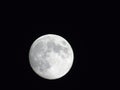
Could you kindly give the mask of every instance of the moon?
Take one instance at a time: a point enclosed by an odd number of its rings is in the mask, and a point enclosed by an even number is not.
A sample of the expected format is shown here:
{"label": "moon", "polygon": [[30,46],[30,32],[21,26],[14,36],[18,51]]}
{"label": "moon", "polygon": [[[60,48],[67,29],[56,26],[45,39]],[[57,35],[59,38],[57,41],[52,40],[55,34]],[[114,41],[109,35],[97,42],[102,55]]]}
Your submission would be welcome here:
{"label": "moon", "polygon": [[42,36],[41,36],[34,41],[30,48],[29,55],[29,62],[32,69],[36,74],[45,79],[51,80],[56,79],[58,79],[66,75],[70,70],[73,64],[74,56],[73,51],[71,46],[68,42],[67,40],[62,37],[58,35],[52,34],[47,34]]}

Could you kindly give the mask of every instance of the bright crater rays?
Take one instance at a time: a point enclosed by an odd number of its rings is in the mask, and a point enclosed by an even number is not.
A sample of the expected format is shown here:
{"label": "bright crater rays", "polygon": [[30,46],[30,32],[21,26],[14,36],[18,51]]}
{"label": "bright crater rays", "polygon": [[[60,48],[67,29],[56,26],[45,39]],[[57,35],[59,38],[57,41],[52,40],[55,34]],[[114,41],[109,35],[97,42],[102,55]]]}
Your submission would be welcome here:
{"label": "bright crater rays", "polygon": [[71,69],[73,62],[74,57],[73,56],[73,52],[72,48],[68,42],[62,37],[57,35],[51,34],[46,34],[48,35],[44,35],[35,40],[32,45],[30,49],[29,56],[29,58],[30,64],[34,72],[40,76],[46,79],[51,79],[49,80],[61,78],[62,77],[66,74],[67,74],[70,69]]}

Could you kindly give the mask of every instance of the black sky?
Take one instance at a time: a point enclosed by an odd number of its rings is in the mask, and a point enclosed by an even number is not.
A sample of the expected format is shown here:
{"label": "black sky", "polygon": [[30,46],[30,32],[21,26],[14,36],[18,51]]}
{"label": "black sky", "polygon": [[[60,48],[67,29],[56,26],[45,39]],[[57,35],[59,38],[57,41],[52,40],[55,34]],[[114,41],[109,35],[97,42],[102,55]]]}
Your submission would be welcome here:
{"label": "black sky", "polygon": [[[87,39],[88,39],[86,31],[86,29],[83,25],[79,25],[78,24],[79,28],[76,28],[76,26],[72,24],[33,24],[29,25],[24,25],[21,31],[21,27],[18,31],[16,31],[14,36],[13,34],[13,38],[16,43],[17,44],[12,47],[15,48],[15,56],[16,58],[13,65],[15,65],[15,67],[14,69],[16,73],[14,77],[15,77],[16,81],[15,79],[16,84],[19,83],[18,85],[22,84],[21,85],[21,87],[28,88],[28,89],[33,88],[41,89],[42,88],[46,90],[47,89],[54,89],[75,88],[80,88],[82,84],[83,85],[86,85],[87,81],[88,69],[88,44]],[[54,80],[50,81],[42,78],[35,74],[32,70],[29,64],[29,60],[28,56],[30,47],[34,40],[43,35],[45,34],[56,34],[61,36],[65,38],[71,45],[73,49],[74,55],[74,62],[72,67],[69,73],[62,78],[57,80]],[[17,37],[17,41],[16,39]]]}

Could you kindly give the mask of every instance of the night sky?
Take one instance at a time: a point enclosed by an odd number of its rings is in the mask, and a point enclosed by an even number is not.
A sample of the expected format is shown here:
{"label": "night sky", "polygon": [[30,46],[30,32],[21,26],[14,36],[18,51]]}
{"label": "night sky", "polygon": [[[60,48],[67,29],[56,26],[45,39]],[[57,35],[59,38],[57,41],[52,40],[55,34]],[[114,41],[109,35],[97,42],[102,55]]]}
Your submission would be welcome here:
{"label": "night sky", "polygon": [[[20,86],[21,88],[29,90],[30,89],[45,89],[43,90],[50,89],[66,89],[68,90],[68,88],[73,89],[77,89],[77,88],[81,89],[81,87],[86,87],[87,83],[88,73],[88,40],[86,29],[85,26],[80,24],[76,25],[70,24],[31,24],[29,25],[22,25],[16,28],[17,29],[13,38],[16,43],[17,44],[12,47],[15,49],[15,60],[13,65],[16,65],[12,67],[15,69],[15,74],[13,74],[13,76],[15,80],[16,85]],[[39,37],[46,34],[56,34],[61,36],[67,40],[70,44],[72,47],[74,54],[74,60],[73,65],[70,71],[63,77],[59,79],[55,80],[47,80],[40,77],[36,74],[35,74],[30,66],[28,57],[30,46],[32,45],[33,41],[37,39]],[[16,39],[17,37],[17,41]]]}

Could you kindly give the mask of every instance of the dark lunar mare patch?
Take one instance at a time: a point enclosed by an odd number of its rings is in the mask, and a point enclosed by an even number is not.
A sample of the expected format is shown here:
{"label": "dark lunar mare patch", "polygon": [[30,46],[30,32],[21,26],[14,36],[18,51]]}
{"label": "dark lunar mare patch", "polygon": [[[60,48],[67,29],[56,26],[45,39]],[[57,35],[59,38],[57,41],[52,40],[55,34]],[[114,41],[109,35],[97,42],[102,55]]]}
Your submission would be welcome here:
{"label": "dark lunar mare patch", "polygon": [[56,44],[52,41],[48,41],[50,42],[47,42],[47,45],[48,49],[53,49],[56,53],[60,53],[61,49],[62,50],[66,53],[69,53],[67,52],[68,50],[68,49],[64,47],[60,46],[62,45]]}

